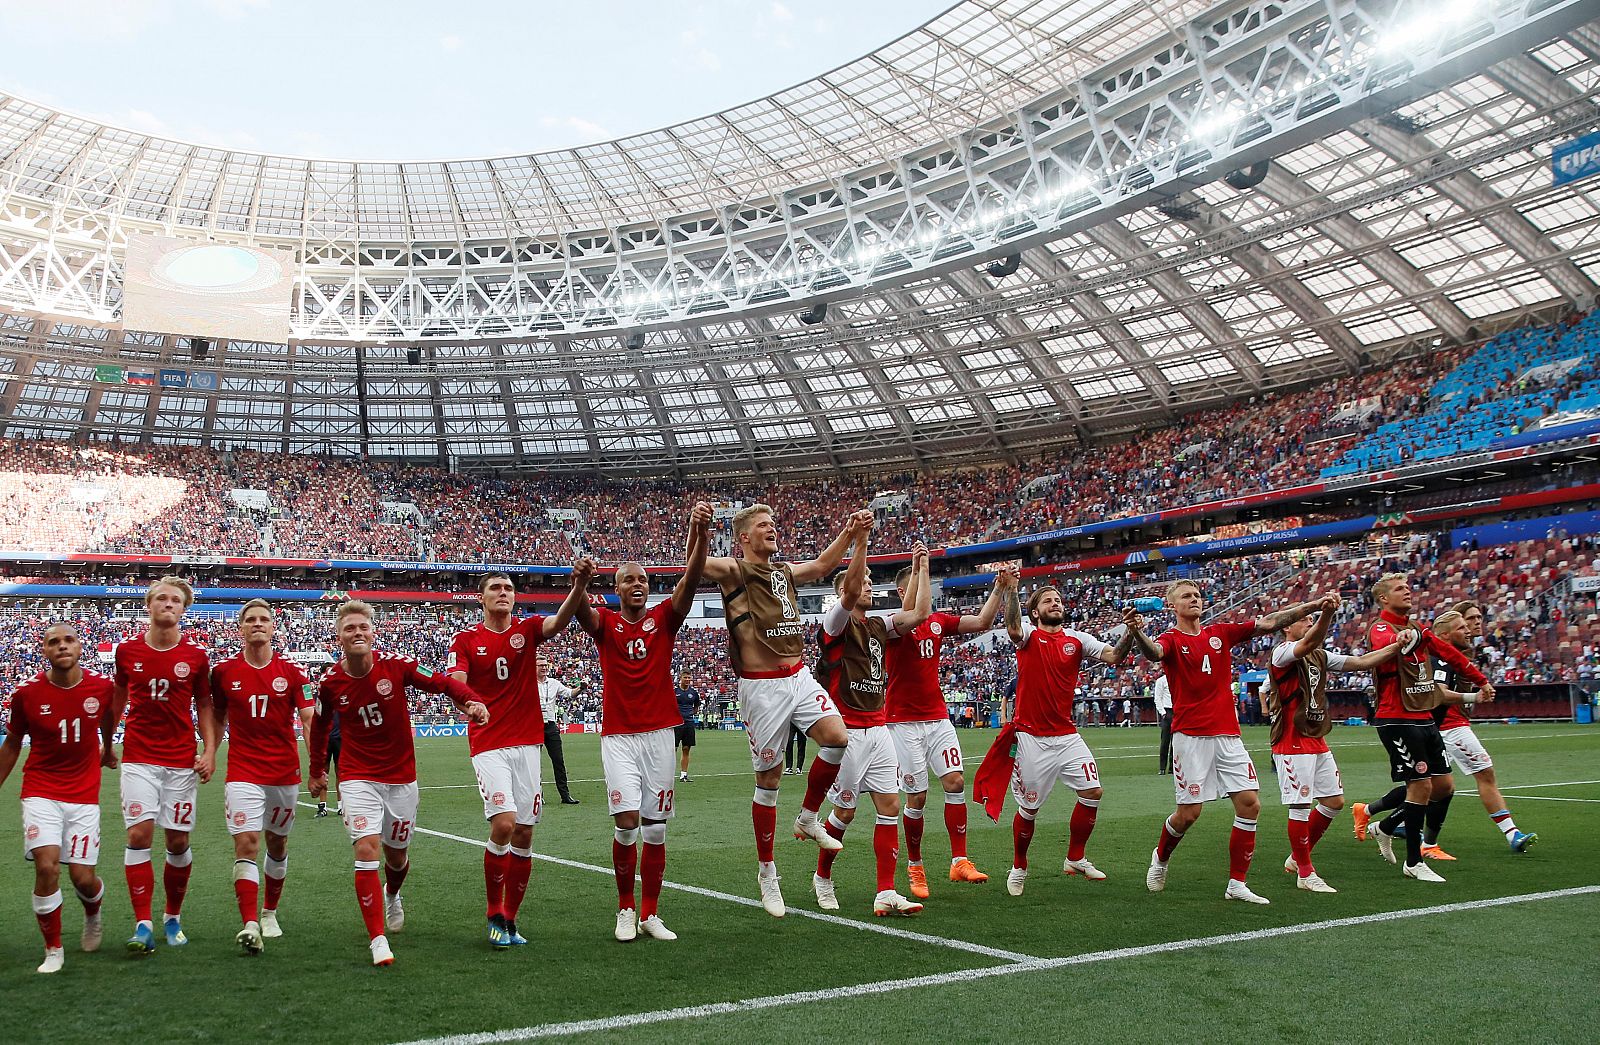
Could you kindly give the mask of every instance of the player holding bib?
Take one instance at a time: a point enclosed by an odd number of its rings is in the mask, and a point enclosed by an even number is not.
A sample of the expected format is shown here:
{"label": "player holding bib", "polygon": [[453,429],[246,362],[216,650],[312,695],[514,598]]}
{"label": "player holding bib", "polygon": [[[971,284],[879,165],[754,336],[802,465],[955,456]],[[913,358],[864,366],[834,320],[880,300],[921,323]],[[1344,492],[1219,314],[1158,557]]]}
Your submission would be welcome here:
{"label": "player holding bib", "polygon": [[[287,842],[294,823],[301,776],[299,746],[295,731],[296,718],[308,737],[315,704],[310,684],[303,670],[274,651],[275,619],[269,602],[253,598],[238,613],[243,651],[214,666],[211,683],[212,709],[219,735],[228,726],[228,754],[225,790],[225,819],[235,847],[234,886],[243,925],[235,940],[246,955],[260,954],[264,939],[283,936],[276,916],[287,873]],[[264,829],[268,853],[263,867],[256,864]],[[261,870],[266,874],[265,902],[258,913]]]}
{"label": "player holding bib", "polygon": [[81,641],[73,625],[57,624],[46,629],[41,646],[50,667],[19,687],[12,696],[9,726],[4,743],[0,745],[0,786],[9,776],[19,758],[25,737],[31,745],[23,770],[21,792],[24,850],[34,860],[33,908],[44,940],[45,956],[38,973],[60,972],[64,963],[61,923],[60,867],[63,862],[86,915],[80,943],[84,953],[98,950],[102,939],[101,910],[105,885],[96,873],[100,844],[101,729],[112,701],[113,681],[80,667]]}
{"label": "player holding bib", "polygon": [[[658,902],[664,877],[666,822],[673,817],[674,738],[681,719],[671,675],[674,639],[692,608],[695,591],[704,572],[713,509],[702,501],[690,511],[685,569],[669,598],[648,609],[649,577],[642,564],[630,561],[619,566],[613,580],[621,612],[582,601],[576,613],[581,627],[595,639],[602,672],[602,761],[610,813],[614,820],[613,866],[619,899],[614,937],[626,943],[641,933],[664,942],[678,938],[659,917]],[[635,913],[635,877],[642,837],[642,902]]]}

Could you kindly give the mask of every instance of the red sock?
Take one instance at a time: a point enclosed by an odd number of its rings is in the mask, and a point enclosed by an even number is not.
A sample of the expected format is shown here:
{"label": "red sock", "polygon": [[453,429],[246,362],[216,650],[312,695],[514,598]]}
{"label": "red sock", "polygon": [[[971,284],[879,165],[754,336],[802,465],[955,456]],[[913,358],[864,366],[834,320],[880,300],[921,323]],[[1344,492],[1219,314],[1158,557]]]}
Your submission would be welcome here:
{"label": "red sock", "polygon": [[1020,811],[1014,817],[1013,826],[1014,848],[1014,855],[1013,866],[1020,869],[1026,869],[1028,865],[1027,854],[1035,829],[1036,824],[1034,820],[1025,818]]}
{"label": "red sock", "polygon": [[1309,822],[1309,847],[1314,848],[1328,827],[1334,822],[1334,818],[1323,812],[1322,808],[1319,804],[1313,808]]}
{"label": "red sock", "polygon": [[389,866],[385,860],[384,875],[386,892],[390,896],[399,896],[410,867],[408,857],[405,863],[397,869]]}
{"label": "red sock", "polygon": [[514,851],[509,854],[509,867],[503,908],[507,920],[514,922],[519,911],[530,882],[532,861],[531,855],[524,856]]}
{"label": "red sock", "polygon": [[234,882],[235,891],[242,922],[246,923],[259,920],[258,915],[259,893],[259,882],[236,878]]}
{"label": "red sock", "polygon": [[264,910],[276,911],[280,902],[286,879],[285,877],[275,877],[270,874],[265,874],[265,901],[263,906]]}
{"label": "red sock", "polygon": [[876,859],[877,885],[878,892],[893,891],[895,887],[895,876],[899,853],[897,819],[879,816],[875,828],[873,846]]}
{"label": "red sock", "polygon": [[1314,872],[1310,853],[1311,847],[1309,837],[1309,820],[1297,820],[1292,816],[1287,822],[1287,831],[1291,852],[1300,878],[1304,878]]}
{"label": "red sock", "polygon": [[186,863],[182,866],[174,866],[169,860],[164,864],[163,877],[164,899],[164,915],[179,916],[186,893],[192,868],[192,864]]}
{"label": "red sock", "polygon": [[[835,850],[819,849],[817,874],[825,879],[831,877],[831,869],[836,858],[841,850]],[[831,814],[824,824],[824,829],[830,836],[842,841],[847,825],[838,824]]]}
{"label": "red sock", "polygon": [[1162,863],[1167,862],[1183,837],[1181,833],[1174,831],[1170,817],[1164,824],[1157,844],[1157,858]]}
{"label": "red sock", "polygon": [[1256,821],[1236,818],[1230,836],[1229,848],[1230,860],[1230,876],[1233,880],[1245,882],[1255,849],[1256,833]]}
{"label": "red sock", "polygon": [[944,802],[944,821],[950,837],[952,858],[965,858],[967,854],[967,805],[964,799],[958,803]]}
{"label": "red sock", "polygon": [[153,886],[154,882],[153,867],[149,860],[137,864],[125,865],[125,876],[127,881],[131,903],[136,921],[152,921]]}
{"label": "red sock", "polygon": [[908,861],[912,863],[922,863],[922,857],[921,848],[925,825],[921,809],[916,811],[917,815],[913,816],[911,809],[906,809],[904,819],[905,842]]}
{"label": "red sock", "polygon": [[1095,826],[1098,812],[1098,800],[1093,801],[1080,799],[1075,805],[1070,821],[1069,847],[1067,855],[1069,860],[1083,860],[1085,853],[1086,843]]}
{"label": "red sock", "polygon": [[[58,949],[62,947],[61,928],[61,904],[58,892],[52,899],[35,896],[36,917],[46,948]],[[56,906],[47,913],[37,913],[37,906],[41,901],[54,902]]]}
{"label": "red sock", "polygon": [[483,864],[486,890],[486,917],[492,919],[497,916],[504,917],[504,904],[509,874],[510,856],[509,851],[495,852],[493,847],[486,847]]}
{"label": "red sock", "polygon": [[612,843],[614,873],[618,892],[618,910],[635,909],[634,892],[634,885],[638,854],[638,844],[624,844],[614,838]]}
{"label": "red sock", "polygon": [[662,887],[666,859],[664,843],[656,844],[644,843],[641,864],[641,884],[642,900],[639,913],[641,919],[646,919],[657,913],[659,897]]}
{"label": "red sock", "polygon": [[767,864],[774,860],[774,838],[776,827],[777,813],[776,806],[753,802],[752,813],[758,860]]}
{"label": "red sock", "polygon": [[802,804],[803,809],[815,812],[819,810],[829,790],[837,778],[840,770],[840,763],[832,763],[825,761],[820,752],[809,768],[806,791]]}
{"label": "red sock", "polygon": [[355,872],[355,887],[363,920],[371,939],[384,934],[384,908],[378,872],[375,866],[357,868]]}

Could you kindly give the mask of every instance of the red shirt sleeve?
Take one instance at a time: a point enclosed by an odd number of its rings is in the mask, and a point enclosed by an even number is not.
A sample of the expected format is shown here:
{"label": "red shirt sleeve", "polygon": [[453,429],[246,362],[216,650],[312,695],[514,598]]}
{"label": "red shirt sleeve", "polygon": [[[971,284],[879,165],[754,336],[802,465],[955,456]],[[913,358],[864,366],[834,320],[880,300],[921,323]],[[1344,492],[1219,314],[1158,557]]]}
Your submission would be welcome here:
{"label": "red shirt sleeve", "polygon": [[1473,685],[1482,686],[1489,681],[1479,668],[1457,648],[1441,639],[1429,629],[1425,629],[1422,634],[1433,654],[1454,668]]}
{"label": "red shirt sleeve", "polygon": [[17,698],[20,690],[13,693],[10,699],[10,715],[8,733],[16,735],[20,737],[28,735],[28,725],[22,701]]}
{"label": "red shirt sleeve", "polygon": [[1157,637],[1154,641],[1163,650],[1163,659],[1171,655],[1175,646],[1175,641],[1172,637],[1172,632],[1168,631]]}
{"label": "red shirt sleeve", "polygon": [[448,673],[459,671],[466,672],[466,651],[468,644],[468,632],[464,631],[457,633],[452,640],[448,651],[444,670]]}
{"label": "red shirt sleeve", "polygon": [[216,678],[216,667],[209,674],[209,682],[210,702],[215,710],[224,717],[228,709],[228,704],[225,685]]}
{"label": "red shirt sleeve", "polygon": [[118,642],[114,656],[114,669],[113,676],[114,684],[124,687],[128,686],[128,678],[125,665],[124,644]]}
{"label": "red shirt sleeve", "polygon": [[458,706],[468,701],[475,701],[479,699],[475,692],[467,685],[446,675],[438,674],[419,665],[415,660],[404,658],[404,685],[435,694],[443,693],[452,699]]}
{"label": "red shirt sleeve", "polygon": [[302,710],[315,707],[315,697],[308,676],[299,666],[292,663],[287,663],[290,674],[290,683],[295,692],[295,706],[297,710]]}

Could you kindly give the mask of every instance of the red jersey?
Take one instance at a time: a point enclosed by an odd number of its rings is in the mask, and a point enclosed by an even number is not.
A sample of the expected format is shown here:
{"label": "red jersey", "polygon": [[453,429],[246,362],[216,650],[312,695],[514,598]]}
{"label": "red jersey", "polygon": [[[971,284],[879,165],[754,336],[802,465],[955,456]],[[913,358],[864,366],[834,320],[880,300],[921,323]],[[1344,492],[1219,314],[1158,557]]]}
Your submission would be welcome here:
{"label": "red jersey", "polygon": [[[1430,654],[1447,664],[1474,686],[1481,686],[1487,681],[1486,677],[1460,650],[1439,638],[1429,629],[1420,627],[1421,639],[1411,653],[1385,662],[1372,670],[1377,694],[1376,721],[1400,721],[1433,722],[1432,710],[1410,711],[1405,708],[1401,694],[1402,684],[1398,662],[1401,658],[1409,660],[1419,678],[1432,678],[1432,668],[1427,660]],[[1388,610],[1382,610],[1369,629],[1368,644],[1370,649],[1380,649],[1396,641],[1401,630],[1417,626]]]}
{"label": "red jersey", "polygon": [[474,692],[460,682],[419,667],[416,661],[403,655],[374,651],[372,668],[363,676],[352,677],[342,659],[321,678],[317,693],[318,713],[312,724],[312,765],[326,765],[328,736],[333,712],[339,714],[342,744],[339,771],[340,780],[361,780],[389,784],[405,784],[417,781],[413,734],[406,692],[408,686],[432,693],[446,693],[461,701],[476,699]]}
{"label": "red jersey", "polygon": [[1084,656],[1097,657],[1108,646],[1096,637],[1070,629],[1048,631],[1024,622],[1023,640],[1016,652],[1018,679],[1013,719],[1018,732],[1039,736],[1064,736],[1078,732],[1071,716]]}
{"label": "red jersey", "polygon": [[126,687],[129,701],[124,734],[123,762],[192,770],[196,755],[195,711],[210,705],[209,664],[205,650],[184,636],[171,649],[159,650],[149,645],[144,635],[119,643],[115,651],[115,683]]}
{"label": "red jersey", "polygon": [[[1295,719],[1300,699],[1301,682],[1298,661],[1293,655],[1294,642],[1285,642],[1274,648],[1269,664],[1269,671],[1274,689],[1278,696],[1281,715],[1285,723],[1284,734],[1272,748],[1274,754],[1315,754],[1329,751],[1325,737],[1306,738],[1297,732]],[[1336,672],[1344,670],[1348,656],[1327,650],[1327,672]]]}
{"label": "red jersey", "polygon": [[23,769],[20,798],[41,798],[71,804],[98,804],[101,776],[101,725],[103,712],[113,698],[113,682],[107,677],[85,670],[77,685],[65,689],[51,682],[45,671],[18,687],[12,696],[9,733],[30,737],[30,749]]}
{"label": "red jersey", "polygon": [[645,733],[675,727],[684,721],[678,710],[671,672],[674,643],[682,620],[673,611],[671,600],[664,600],[646,612],[638,622],[630,623],[617,611],[597,606],[598,630],[594,636],[602,672],[602,735]]}
{"label": "red jersey", "polygon": [[544,743],[544,723],[537,678],[535,647],[543,640],[543,616],[534,615],[514,620],[506,632],[496,632],[483,623],[458,633],[452,641],[444,671],[467,673],[467,684],[487,707],[490,716],[487,725],[468,724],[469,754],[475,755],[491,750]]}
{"label": "red jersey", "polygon": [[886,722],[916,722],[948,720],[948,711],[943,698],[939,672],[942,643],[945,637],[957,635],[961,619],[959,614],[940,611],[934,613],[911,633],[891,636],[887,656],[888,678],[886,712]]}
{"label": "red jersey", "polygon": [[300,668],[275,652],[265,667],[255,668],[240,654],[220,662],[212,669],[211,696],[215,708],[227,717],[228,735],[227,781],[272,786],[298,784],[301,780],[299,751],[294,726],[300,710],[315,707],[309,679]]}
{"label": "red jersey", "polygon": [[1205,626],[1194,636],[1172,628],[1155,640],[1164,652],[1162,663],[1172,698],[1172,731],[1190,736],[1239,736],[1240,732],[1233,687],[1232,647],[1255,635],[1254,621],[1241,622],[1218,622]]}

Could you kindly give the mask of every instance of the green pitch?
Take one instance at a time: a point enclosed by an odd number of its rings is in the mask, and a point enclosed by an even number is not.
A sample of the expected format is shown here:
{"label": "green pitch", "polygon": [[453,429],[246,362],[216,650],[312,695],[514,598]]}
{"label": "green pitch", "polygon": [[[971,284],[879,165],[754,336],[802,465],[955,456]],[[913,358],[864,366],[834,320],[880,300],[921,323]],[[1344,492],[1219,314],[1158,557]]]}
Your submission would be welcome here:
{"label": "green pitch", "polygon": [[[1481,727],[1519,825],[1542,839],[1526,856],[1512,856],[1474,795],[1458,794],[1441,842],[1460,862],[1438,865],[1448,884],[1413,883],[1351,836],[1347,810],[1316,849],[1318,869],[1339,895],[1303,894],[1280,869],[1288,847],[1263,729],[1246,732],[1264,782],[1260,840],[1251,883],[1271,907],[1223,902],[1230,809],[1212,805],[1175,854],[1165,894],[1146,893],[1143,871],[1171,798],[1171,780],[1154,774],[1155,730],[1089,730],[1107,792],[1088,854],[1111,878],[1098,884],[1060,874],[1071,795],[1057,793],[1040,817],[1025,896],[1006,895],[1012,806],[995,826],[971,806],[970,851],[991,882],[957,887],[943,878],[949,850],[938,803],[930,805],[925,852],[933,893],[920,919],[874,919],[870,820],[853,828],[834,872],[845,924],[809,918],[815,847],[786,838],[804,779],[783,779],[778,860],[790,916],[780,921],[726,898],[667,889],[660,910],[680,941],[613,941],[615,902],[597,737],[569,737],[565,751],[580,806],[548,805],[534,839],[537,854],[603,867],[603,871],[538,861],[519,924],[532,945],[496,954],[485,941],[480,847],[419,832],[405,889],[407,929],[393,936],[396,965],[372,969],[353,893],[350,849],[340,822],[303,811],[292,835],[289,880],[280,913],[286,935],[255,959],[240,956],[220,779],[202,788],[193,877],[183,917],[190,945],[136,961],[121,950],[132,925],[121,867],[122,840],[114,777],[106,779],[101,870],[107,884],[105,947],[92,956],[76,950],[82,914],[68,887],[62,915],[68,963],[61,975],[36,976],[43,947],[28,903],[32,866],[22,861],[16,777],[6,787],[8,811],[0,826],[0,982],[6,1041],[217,1040],[366,1043],[572,1024],[594,1036],[625,1033],[642,1040],[954,1040],[1310,1038],[1351,1041],[1401,1033],[1398,1000],[1411,998],[1429,1040],[1592,1040],[1595,983],[1600,983],[1600,892],[1382,921],[1368,915],[1600,885],[1600,728],[1534,724]],[[703,733],[668,836],[668,882],[755,898],[748,749],[741,733]],[[463,740],[419,740],[422,829],[478,840],[485,830]],[[1350,801],[1370,801],[1388,788],[1386,765],[1370,729],[1339,729],[1332,738]],[[1156,945],[1337,919],[1352,923],[1157,952]],[[912,984],[802,1001],[778,996],[920,978]],[[720,1007],[632,1025],[588,1022],[694,1006]],[[969,760],[982,757],[991,733],[960,731]],[[1095,954],[1075,965],[1040,961]]]}

